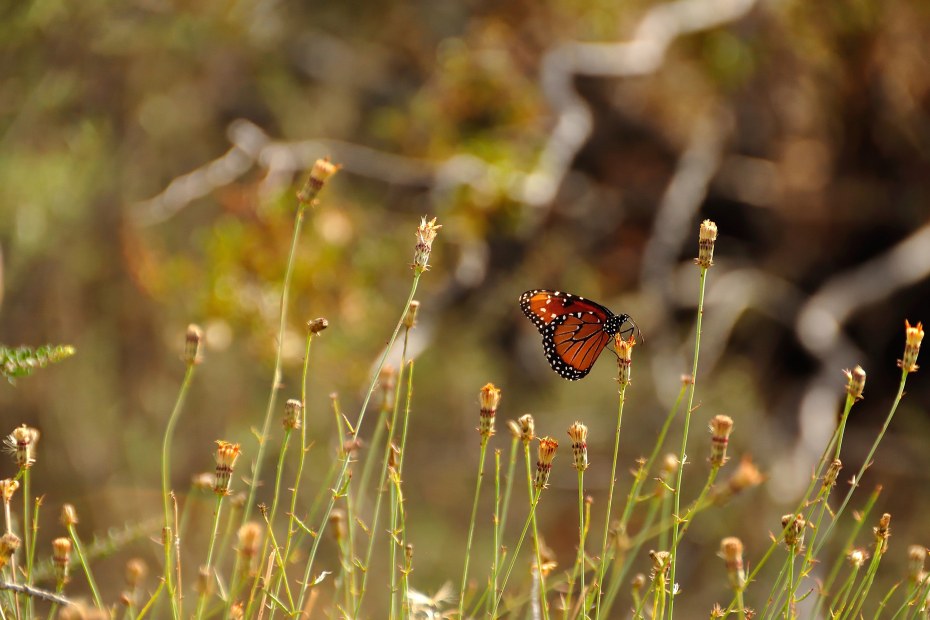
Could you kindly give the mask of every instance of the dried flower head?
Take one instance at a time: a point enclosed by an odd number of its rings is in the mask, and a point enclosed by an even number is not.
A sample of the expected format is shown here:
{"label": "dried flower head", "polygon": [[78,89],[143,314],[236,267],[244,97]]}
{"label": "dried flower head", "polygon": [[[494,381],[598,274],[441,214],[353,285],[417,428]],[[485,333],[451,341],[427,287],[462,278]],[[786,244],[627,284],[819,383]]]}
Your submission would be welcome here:
{"label": "dried flower head", "polygon": [[617,380],[621,389],[626,388],[631,382],[631,359],[632,351],[636,343],[634,334],[631,333],[629,339],[623,339],[622,332],[615,335],[615,346],[618,358],[618,376]]}
{"label": "dried flower head", "polygon": [[655,495],[658,497],[663,497],[672,492],[671,482],[678,470],[679,462],[677,455],[668,452],[663,458],[659,476],[656,480],[656,488]]}
{"label": "dried flower head", "polygon": [[228,495],[235,466],[241,452],[240,445],[220,440],[215,441],[217,448],[215,454],[216,467],[215,472],[215,481],[213,489],[217,495]]}
{"label": "dried flower head", "polygon": [[589,429],[583,424],[577,421],[568,428],[568,434],[572,442],[573,464],[577,471],[582,472],[588,468],[588,453],[586,440]]}
{"label": "dried flower head", "polygon": [[346,516],[345,512],[339,509],[334,509],[331,513],[329,519],[330,530],[334,538],[339,545],[347,536]]}
{"label": "dried flower head", "polygon": [[206,565],[201,565],[198,570],[197,580],[195,586],[195,591],[202,596],[207,596],[212,593],[213,581],[211,575],[212,571],[210,567]]}
{"label": "dried flower head", "polygon": [[921,322],[917,322],[916,326],[911,326],[907,320],[905,321],[906,341],[904,353],[902,359],[898,361],[898,366],[908,373],[915,372],[918,368],[916,361],[924,334]]}
{"label": "dried flower head", "polygon": [[658,551],[650,550],[649,555],[652,561],[652,570],[649,577],[654,581],[657,576],[664,575],[668,569],[670,564],[670,553],[666,551]]}
{"label": "dried flower head", "polygon": [[711,455],[709,458],[711,465],[718,468],[722,466],[727,462],[728,458],[726,454],[729,438],[733,428],[733,421],[731,417],[724,415],[716,415],[711,421],[709,427],[712,435],[711,442]]}
{"label": "dried flower head", "polygon": [[72,543],[69,538],[62,537],[52,540],[53,554],[52,558],[57,582],[62,585],[69,580],[70,564],[72,548]]}
{"label": "dried flower head", "polygon": [[301,417],[303,407],[301,401],[296,399],[289,399],[285,404],[285,413],[283,423],[285,429],[294,430],[300,430],[302,424]]}
{"label": "dried flower head", "polygon": [[75,507],[70,504],[63,504],[61,512],[61,523],[68,529],[79,522]]}
{"label": "dried flower head", "polygon": [[244,604],[241,600],[232,605],[230,609],[229,616],[229,620],[241,620],[245,616]]}
{"label": "dried flower head", "polygon": [[203,339],[203,332],[201,328],[194,324],[190,324],[187,328],[185,339],[185,346],[183,358],[184,362],[188,365],[193,365],[201,363],[202,359],[201,351]]}
{"label": "dried flower head", "polygon": [[835,485],[839,474],[842,468],[842,461],[839,459],[834,459],[830,464],[823,478],[823,483],[822,488],[831,487]]}
{"label": "dried flower head", "polygon": [[536,468],[535,487],[537,492],[546,487],[551,469],[551,465],[556,453],[559,443],[554,439],[548,436],[540,439],[540,444],[538,448],[538,458]]}
{"label": "dried flower head", "polygon": [[412,300],[409,305],[406,313],[403,319],[403,323],[406,329],[410,330],[414,328],[416,324],[416,321],[420,305],[420,302],[416,300]]}
{"label": "dried flower head", "polygon": [[715,503],[723,504],[729,501],[732,497],[741,493],[746,490],[759,485],[764,481],[765,477],[756,466],[749,455],[744,455],[732,477],[729,479],[724,487],[718,490],[714,489],[713,496]]}
{"label": "dried flower head", "polygon": [[854,568],[858,569],[862,567],[869,555],[862,549],[857,548],[849,552],[847,558],[850,563]]}
{"label": "dried flower head", "polygon": [[631,587],[634,593],[638,593],[645,587],[646,581],[646,576],[642,573],[637,573],[631,581]]}
{"label": "dried flower head", "polygon": [[725,560],[727,572],[731,587],[741,589],[745,584],[745,574],[743,562],[743,544],[739,538],[733,537],[728,537],[721,540],[720,556]]}
{"label": "dried flower head", "polygon": [[441,226],[436,224],[436,217],[428,222],[424,215],[416,232],[416,242],[413,268],[418,275],[429,269],[429,260],[433,243]]}
{"label": "dried flower head", "polygon": [[297,198],[301,205],[304,206],[312,204],[320,191],[326,183],[341,167],[330,162],[329,158],[324,158],[316,160],[303,187],[297,192]]}
{"label": "dried flower head", "polygon": [[709,269],[713,264],[713,258],[715,241],[717,237],[717,227],[715,223],[710,220],[704,220],[700,226],[699,235],[699,256],[694,262],[703,269]]}
{"label": "dried flower head", "polygon": [[215,485],[215,474],[212,472],[203,472],[194,475],[191,480],[191,484],[194,489],[200,491],[212,491]]}
{"label": "dried flower head", "polygon": [[517,420],[518,436],[521,441],[526,444],[532,441],[535,437],[535,423],[531,414],[525,414]]}
{"label": "dried flower head", "polygon": [[237,552],[240,558],[239,562],[247,569],[251,570],[253,559],[258,555],[262,540],[264,528],[259,522],[251,521],[242,525],[238,531],[238,539]]}
{"label": "dried flower head", "polygon": [[0,567],[5,567],[20,546],[21,542],[20,538],[11,532],[8,532],[0,536]]}
{"label": "dried flower head", "polygon": [[494,422],[501,395],[501,390],[491,383],[487,383],[479,392],[480,412],[480,425],[478,430],[482,438],[489,438],[495,434]]}
{"label": "dried flower head", "polygon": [[784,540],[787,547],[797,553],[800,548],[803,544],[804,536],[804,532],[806,525],[806,520],[802,514],[787,514],[782,517],[781,521],[784,532]]}
{"label": "dried flower head", "polygon": [[887,551],[888,541],[890,534],[890,525],[891,515],[888,513],[884,513],[881,517],[877,526],[872,529],[876,539],[876,551],[883,554]]}
{"label": "dried flower head", "polygon": [[923,574],[927,555],[927,549],[921,545],[912,545],[908,547],[908,579],[914,583],[918,582]]}
{"label": "dried flower head", "polygon": [[397,372],[393,365],[385,364],[379,374],[378,384],[381,400],[380,408],[383,414],[393,409],[394,400],[394,396],[396,385]]}
{"label": "dried flower head", "polygon": [[307,322],[307,329],[311,334],[316,335],[328,328],[329,324],[328,320],[325,318],[320,317],[320,318],[313,319]]}
{"label": "dried flower head", "polygon": [[848,381],[846,391],[849,396],[855,400],[859,400],[862,399],[866,378],[866,373],[862,367],[857,365],[852,371],[848,370],[843,371],[846,376]]}
{"label": "dried flower head", "polygon": [[20,483],[14,479],[4,479],[0,481],[0,496],[5,504],[9,504],[11,501],[15,493],[20,488]]}
{"label": "dried flower head", "polygon": [[31,467],[35,461],[36,447],[41,433],[36,429],[24,424],[14,429],[5,439],[4,443],[8,451],[13,454],[14,459],[17,465],[21,469],[26,469]]}
{"label": "dried flower head", "polygon": [[145,561],[139,558],[132,558],[127,563],[125,569],[125,576],[126,582],[130,589],[134,589],[139,586],[148,574],[148,567]]}

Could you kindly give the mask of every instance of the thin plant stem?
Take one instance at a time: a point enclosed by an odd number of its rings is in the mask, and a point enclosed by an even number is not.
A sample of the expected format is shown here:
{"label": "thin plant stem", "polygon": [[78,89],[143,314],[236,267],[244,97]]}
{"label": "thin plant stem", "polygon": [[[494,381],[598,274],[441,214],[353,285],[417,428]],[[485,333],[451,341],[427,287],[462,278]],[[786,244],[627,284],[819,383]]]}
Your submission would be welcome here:
{"label": "thin plant stem", "polygon": [[532,499],[530,511],[526,519],[516,546],[504,573],[504,577],[501,583],[499,592],[495,599],[491,615],[492,620],[496,620],[498,611],[503,595],[505,588],[515,564],[520,550],[526,535],[533,520],[541,493],[541,488],[531,495]]}
{"label": "thin plant stem", "polygon": [[[209,582],[213,580],[212,567],[213,556],[217,537],[221,513],[222,503],[225,496],[218,493],[217,495],[212,528],[205,567]],[[201,620],[209,597],[210,587],[208,582],[199,596],[197,611],[195,616],[196,620]]]}
{"label": "thin plant stem", "polygon": [[[400,538],[399,545],[403,548],[406,558],[406,548],[407,542],[406,535],[405,512],[403,501],[402,484],[402,475],[405,458],[406,444],[413,392],[412,388],[414,372],[414,361],[410,360],[407,364],[407,387],[401,438],[400,451],[397,458],[397,470],[396,474],[397,500],[396,520],[392,523],[392,527],[399,532]],[[404,618],[408,607],[408,581],[406,573],[402,573],[401,580],[402,585],[401,590],[401,613]],[[392,559],[392,572],[397,565],[396,560]]]}
{"label": "thin plant stem", "polygon": [[[585,537],[586,533],[585,518],[584,485],[584,470],[578,470],[578,493],[579,537],[578,552],[572,576],[569,582],[569,587],[565,603],[563,606],[563,619],[567,619],[575,582],[579,580],[579,597],[584,600],[585,592],[585,584],[584,580],[585,568]],[[583,609],[582,616],[587,616]]]}
{"label": "thin plant stem", "polygon": [[249,520],[259,484],[265,448],[268,442],[272,419],[274,415],[277,393],[280,388],[282,373],[283,346],[285,335],[290,287],[301,230],[305,214],[307,203],[299,202],[296,213],[291,244],[281,294],[279,313],[279,320],[275,352],[275,359],[274,368],[268,401],[259,439],[259,444],[252,471],[247,500],[244,507],[241,523],[243,525]]}
{"label": "thin plant stem", "polygon": [[[26,565],[25,582],[27,586],[32,586],[33,572],[32,570],[34,558],[36,532],[33,528],[36,526],[36,522],[30,522],[31,487],[30,489],[31,475],[31,467],[23,467],[23,508],[24,512],[23,519],[24,542],[26,553]],[[34,604],[32,596],[26,596],[26,611],[27,617],[34,618]]]}
{"label": "thin plant stem", "polygon": [[482,434],[480,442],[480,451],[478,469],[478,475],[476,481],[468,532],[466,540],[465,558],[460,590],[458,610],[458,617],[463,618],[468,573],[471,551],[481,487],[483,479],[486,452],[489,436]]}
{"label": "thin plant stem", "polygon": [[86,559],[80,539],[73,524],[69,523],[66,526],[73,545],[75,554],[78,558],[86,577],[95,604],[97,608],[102,610],[106,609],[102,602],[98,588]]}
{"label": "thin plant stem", "polygon": [[838,599],[837,604],[833,610],[831,610],[831,617],[837,617],[833,614],[838,614],[843,611],[848,601],[848,598],[859,572],[860,567],[854,565],[846,579],[837,594]]}
{"label": "thin plant stem", "polygon": [[677,563],[677,542],[679,538],[679,527],[680,503],[684,468],[687,462],[687,456],[686,452],[691,418],[693,411],[693,403],[698,365],[704,306],[705,289],[707,268],[701,266],[698,308],[696,321],[695,338],[695,346],[692,365],[691,381],[688,392],[688,401],[685,413],[685,418],[676,484],[673,491],[674,495],[674,517],[671,553],[670,558],[670,572],[671,594],[668,606],[670,620],[674,617],[675,588]]}
{"label": "thin plant stem", "polygon": [[[678,545],[684,537],[695,515],[700,509],[715,481],[717,477],[720,467],[719,465],[712,465],[708,479],[698,497],[691,505],[685,516],[681,520],[681,527],[674,542],[674,546]],[[676,518],[677,523],[680,520]]]}
{"label": "thin plant stem", "polygon": [[500,480],[501,476],[501,453],[500,449],[495,449],[495,491],[493,525],[493,536],[492,563],[490,583],[490,596],[485,592],[486,611],[486,615],[490,615],[493,600],[497,593],[498,575],[500,560],[500,537],[501,533],[499,527],[500,522],[501,494]]}
{"label": "thin plant stem", "polygon": [[506,531],[506,525],[508,517],[510,500],[512,495],[513,483],[519,441],[519,437],[515,436],[512,438],[509,455],[501,511],[501,519],[498,527],[500,534],[501,539]]}
{"label": "thin plant stem", "polygon": [[[393,333],[388,341],[377,367],[374,372],[352,433],[357,434],[361,428],[367,407],[386,359],[400,331],[411,302],[414,297],[421,272],[415,270],[410,292],[400,317],[397,322]],[[350,461],[347,454],[342,460],[335,486],[321,520],[323,524],[327,522],[337,499],[342,494]],[[301,592],[298,600],[297,609],[302,609],[304,600],[307,593],[314,562],[321,538],[318,534],[314,538],[301,583]],[[322,524],[318,530],[322,529]]]}
{"label": "thin plant stem", "polygon": [[609,560],[608,555],[609,551],[608,544],[613,497],[616,484],[616,475],[619,452],[620,438],[625,397],[625,392],[628,384],[624,383],[620,385],[615,437],[608,498],[605,514],[600,560],[597,579],[597,608],[595,617],[599,620],[601,615],[601,606],[603,591],[603,585]]}
{"label": "thin plant stem", "polygon": [[[626,554],[626,557],[621,568],[612,572],[610,582],[607,593],[607,599],[604,605],[604,609],[608,612],[611,610],[614,602],[619,593],[624,578],[628,572],[647,538],[643,537],[632,541],[632,545]],[[654,522],[659,511],[663,505],[671,505],[665,501],[664,497],[655,496],[650,503],[642,528],[644,531],[649,529]],[[661,544],[659,548],[665,548]]]}
{"label": "thin plant stem", "polygon": [[[288,450],[292,429],[286,427],[282,439],[276,471],[273,500],[270,515],[266,520],[266,533],[261,551],[258,557],[262,560],[268,555],[268,548],[271,543],[272,536],[271,531],[276,520],[277,509],[284,464]],[[256,576],[252,584],[250,598],[254,598],[259,581],[259,576],[263,574],[263,563],[260,563],[256,572]],[[279,553],[278,549],[275,553]]]}
{"label": "thin plant stem", "polygon": [[795,557],[797,553],[797,545],[795,544],[788,549],[787,574],[786,582],[788,585],[784,609],[784,618],[787,620],[791,620],[792,616],[793,590],[792,586],[793,582],[793,573],[795,562]]}
{"label": "thin plant stem", "polygon": [[162,494],[164,514],[164,531],[167,535],[163,536],[165,565],[164,570],[164,576],[167,593],[170,600],[173,618],[179,620],[181,616],[181,608],[180,597],[176,590],[174,579],[174,560],[172,551],[179,541],[178,533],[171,535],[174,523],[171,506],[170,471],[170,454],[174,431],[190,386],[196,365],[193,360],[186,365],[186,371],[173,409],[168,421],[163,440],[162,453]]}
{"label": "thin plant stem", "polygon": [[859,471],[855,477],[840,507],[835,513],[834,518],[814,550],[814,555],[816,555],[828,539],[833,528],[844,512],[853,494],[860,483],[865,470],[871,465],[871,461],[878,446],[888,429],[903,395],[908,374],[908,369],[902,370],[899,387],[891,408],[885,420],[881,429],[871,447]]}
{"label": "thin plant stem", "polygon": [[[539,598],[541,602],[543,616],[545,620],[549,620],[547,595],[544,571],[541,556],[541,546],[538,533],[536,514],[536,510],[531,510],[531,518],[533,533],[533,538],[536,561],[536,572],[539,584]],[[527,476],[528,496],[533,498],[534,492],[534,488],[531,470],[531,464],[529,442],[524,442],[524,450]]]}

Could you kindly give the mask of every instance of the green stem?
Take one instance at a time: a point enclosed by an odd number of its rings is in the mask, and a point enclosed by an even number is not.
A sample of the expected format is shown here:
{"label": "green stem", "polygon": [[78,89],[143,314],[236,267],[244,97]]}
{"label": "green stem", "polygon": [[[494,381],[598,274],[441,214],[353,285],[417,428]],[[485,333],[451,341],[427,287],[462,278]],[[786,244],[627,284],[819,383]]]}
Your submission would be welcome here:
{"label": "green stem", "polygon": [[670,620],[674,617],[675,588],[677,563],[677,544],[674,542],[679,540],[679,523],[681,490],[684,468],[687,462],[686,452],[691,418],[693,411],[693,401],[696,382],[696,375],[698,366],[704,306],[705,288],[707,268],[701,266],[698,309],[696,323],[695,348],[693,358],[691,378],[681,447],[679,457],[679,466],[676,484],[674,490],[674,518],[671,553],[670,560],[670,580],[672,593],[668,604]]}
{"label": "green stem", "polygon": [[103,610],[107,609],[102,602],[98,588],[88,565],[86,559],[81,542],[78,536],[74,525],[69,523],[66,527],[73,544],[74,550],[82,567],[89,585],[95,605],[98,609]]}
{"label": "green stem", "polygon": [[172,517],[170,479],[170,457],[173,434],[190,386],[196,365],[192,362],[187,364],[186,371],[164,435],[162,451],[162,492],[164,515],[164,528],[167,535],[163,537],[165,562],[164,571],[164,578],[172,609],[173,618],[179,620],[181,616],[180,600],[176,593],[174,581],[174,564],[172,551],[179,543],[179,536],[170,534],[174,529],[174,521]]}
{"label": "green stem", "polygon": [[500,586],[500,591],[495,600],[491,615],[492,620],[496,620],[498,616],[497,614],[503,595],[505,588],[515,564],[526,535],[533,520],[541,493],[541,489],[535,492],[532,496],[532,502],[529,515],[527,517],[516,546],[509,562]]}
{"label": "green stem", "polygon": [[[368,388],[353,431],[356,435],[360,431],[367,407],[386,359],[399,333],[410,304],[414,297],[421,272],[415,271],[409,295],[399,319],[376,368]],[[350,462],[347,454],[343,459],[337,478],[335,487],[321,521],[322,525],[318,529],[318,533],[328,520],[337,499],[341,492],[344,485]],[[303,609],[303,603],[307,592],[314,562],[321,538],[318,534],[314,539],[301,583],[301,591],[296,609]]]}
{"label": "green stem", "polygon": [[[539,593],[544,619],[549,620],[546,585],[543,566],[541,556],[541,548],[537,526],[536,512],[532,509],[531,514],[531,518],[533,533],[533,538],[536,561],[536,574],[540,584]],[[524,448],[527,476],[528,496],[533,498],[534,492],[534,487],[533,478],[531,472],[531,464],[529,443],[524,443]]]}
{"label": "green stem", "polygon": [[[412,384],[414,372],[414,361],[410,360],[407,366],[407,387],[400,451],[398,455],[398,469],[396,475],[396,480],[398,503],[396,513],[399,519],[399,524],[395,523],[391,526],[397,528],[401,536],[400,544],[406,558],[406,547],[407,543],[405,521],[405,512],[401,485],[403,468],[405,459],[406,445],[412,399]],[[408,584],[407,573],[402,573],[402,594],[401,611],[402,617],[406,617],[408,609]],[[396,562],[391,563],[396,567]],[[405,336],[405,348],[406,346],[406,334]],[[485,459],[482,457],[482,464]]]}
{"label": "green stem", "polygon": [[268,442],[271,422],[274,415],[277,393],[280,388],[282,372],[282,358],[288,306],[289,292],[302,225],[306,209],[306,204],[300,204],[297,209],[289,255],[281,295],[279,314],[279,321],[275,354],[275,364],[266,411],[259,439],[259,444],[250,481],[248,497],[243,509],[241,524],[248,523],[259,483],[265,448]]}
{"label": "green stem", "polygon": [[501,493],[500,483],[501,473],[501,453],[500,449],[495,449],[495,492],[493,526],[493,554],[490,589],[490,596],[485,595],[486,603],[486,615],[490,615],[493,600],[497,593],[498,575],[500,560],[500,537],[501,533],[499,527],[500,523]]}
{"label": "green stem", "polygon": [[500,538],[502,538],[506,531],[506,524],[508,517],[509,509],[509,505],[512,493],[517,451],[520,437],[514,436],[511,442],[503,499],[501,510],[501,520],[498,528]]}
{"label": "green stem", "polygon": [[619,398],[611,474],[602,540],[602,549],[597,578],[597,607],[595,617],[599,620],[601,615],[601,604],[603,592],[603,585],[609,560],[609,553],[608,544],[613,497],[616,484],[616,475],[619,452],[620,435],[621,431],[623,410],[625,399],[625,391],[628,384],[621,384],[619,391]]}
{"label": "green stem", "polygon": [[[574,589],[574,585],[576,580],[580,582],[579,597],[584,600],[585,594],[585,583],[584,579],[585,569],[585,537],[586,531],[584,515],[585,515],[584,504],[584,470],[578,470],[578,503],[579,525],[579,541],[578,552],[572,576],[569,582],[569,587],[563,610],[563,619],[567,620]],[[586,616],[585,610],[582,610],[582,617]]]}
{"label": "green stem", "polygon": [[483,480],[486,450],[489,437],[486,435],[482,435],[480,441],[480,451],[478,472],[473,499],[473,503],[466,542],[466,548],[463,572],[461,581],[458,611],[458,618],[464,618],[464,608],[469,564],[474,531],[480,494],[481,485]]}
{"label": "green stem", "polygon": [[211,534],[205,566],[208,582],[204,584],[204,591],[200,593],[196,615],[196,620],[201,620],[211,588],[209,583],[213,581],[212,566],[213,555],[217,537],[220,519],[222,503],[225,495],[217,494],[217,497]]}

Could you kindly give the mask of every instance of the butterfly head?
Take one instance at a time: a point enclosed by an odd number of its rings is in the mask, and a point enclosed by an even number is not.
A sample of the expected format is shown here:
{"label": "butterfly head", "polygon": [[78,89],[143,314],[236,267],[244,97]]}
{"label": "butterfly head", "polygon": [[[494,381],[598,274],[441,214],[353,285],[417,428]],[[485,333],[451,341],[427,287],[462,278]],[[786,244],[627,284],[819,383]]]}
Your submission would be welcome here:
{"label": "butterfly head", "polygon": [[604,328],[606,332],[612,335],[618,334],[622,337],[626,337],[635,333],[637,341],[643,341],[642,337],[641,330],[632,318],[626,314],[618,314],[610,317],[605,324]]}

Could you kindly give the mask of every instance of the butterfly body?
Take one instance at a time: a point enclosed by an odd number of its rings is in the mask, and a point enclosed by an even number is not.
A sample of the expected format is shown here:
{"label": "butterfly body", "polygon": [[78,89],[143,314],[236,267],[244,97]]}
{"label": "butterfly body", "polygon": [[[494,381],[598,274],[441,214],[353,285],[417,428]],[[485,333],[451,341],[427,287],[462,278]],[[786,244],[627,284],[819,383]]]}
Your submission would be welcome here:
{"label": "butterfly body", "polygon": [[520,297],[520,305],[524,313],[534,324],[542,335],[545,355],[552,369],[565,379],[577,380],[586,376],[603,350],[612,338],[623,330],[623,324],[633,321],[625,314],[615,314],[603,305],[570,293],[546,289],[537,289],[523,293]]}

